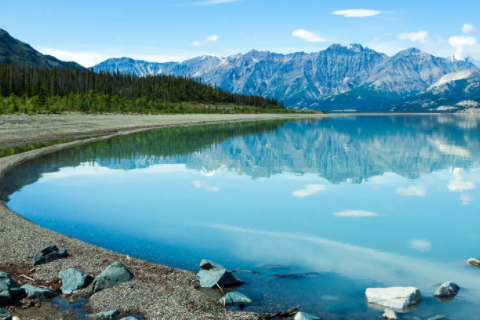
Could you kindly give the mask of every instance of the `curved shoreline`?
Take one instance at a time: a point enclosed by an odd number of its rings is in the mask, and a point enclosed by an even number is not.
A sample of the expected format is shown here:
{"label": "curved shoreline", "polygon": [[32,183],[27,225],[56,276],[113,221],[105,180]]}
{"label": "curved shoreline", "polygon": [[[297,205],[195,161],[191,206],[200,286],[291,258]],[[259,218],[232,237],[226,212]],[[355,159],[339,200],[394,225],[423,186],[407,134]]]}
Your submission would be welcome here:
{"label": "curved shoreline", "polygon": [[[51,244],[55,244],[68,250],[71,255],[68,259],[58,260],[42,266],[33,275],[34,279],[45,280],[56,278],[61,270],[73,267],[79,268],[94,276],[98,274],[115,260],[121,260],[135,276],[135,280],[120,286],[99,292],[89,297],[88,308],[96,312],[115,309],[125,313],[145,315],[148,319],[178,318],[178,319],[262,319],[262,315],[246,312],[231,312],[216,304],[215,300],[201,293],[194,288],[195,276],[193,272],[178,269],[134,258],[102,248],[39,226],[9,209],[4,203],[0,203],[0,220],[2,224],[0,231],[0,264],[31,265],[32,258],[37,251]],[[222,115],[204,116],[195,116],[196,120],[190,115],[173,117],[165,116],[159,118],[162,122],[157,124],[151,123],[141,125],[128,123],[108,127],[110,134],[98,137],[70,142],[34,150],[0,159],[0,178],[8,171],[22,163],[47,154],[74,147],[144,131],[177,126],[185,126],[246,121],[289,119],[320,119],[330,117],[329,115],[245,115],[226,116]],[[87,136],[98,135],[98,129],[80,130],[73,125],[69,130],[54,130],[50,135],[35,134],[35,129],[22,139],[8,139],[0,127],[0,145],[12,145],[19,142],[25,143],[56,138],[63,138],[81,135]],[[23,116],[7,116],[0,119],[7,122],[10,117],[22,120]],[[15,130],[17,135],[21,136],[23,127]],[[45,117],[39,119],[26,118],[41,123]],[[82,296],[87,293],[85,288],[77,295]],[[129,116],[117,116],[126,120],[130,122]],[[84,116],[79,116],[83,124],[85,120]],[[52,319],[59,317],[53,314]]]}

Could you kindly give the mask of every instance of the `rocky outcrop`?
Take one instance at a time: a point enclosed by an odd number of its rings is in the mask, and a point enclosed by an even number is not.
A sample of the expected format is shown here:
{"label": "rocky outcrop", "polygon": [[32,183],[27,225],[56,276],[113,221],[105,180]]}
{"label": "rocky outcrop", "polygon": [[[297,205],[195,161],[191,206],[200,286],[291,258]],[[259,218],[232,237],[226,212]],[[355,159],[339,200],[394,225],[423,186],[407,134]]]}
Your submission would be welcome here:
{"label": "rocky outcrop", "polygon": [[457,295],[460,288],[456,283],[450,282],[446,282],[443,284],[435,291],[434,296],[437,297],[448,297]]}
{"label": "rocky outcrop", "polygon": [[78,290],[87,286],[92,282],[93,278],[81,270],[74,268],[69,268],[71,269],[64,270],[60,272],[58,277],[62,282],[62,292],[65,294],[71,294]]}
{"label": "rocky outcrop", "polygon": [[252,303],[252,300],[243,294],[241,293],[235,292],[231,292],[226,295],[226,296],[221,298],[220,302],[224,305],[244,304],[247,304]]}
{"label": "rocky outcrop", "polygon": [[60,259],[67,257],[68,255],[67,251],[64,249],[60,249],[55,245],[51,245],[49,246],[44,248],[35,254],[33,261],[33,266],[35,266],[51,262]]}
{"label": "rocky outcrop", "polygon": [[316,316],[303,312],[299,312],[295,315],[294,320],[320,320],[320,318]]}
{"label": "rocky outcrop", "polygon": [[418,304],[422,300],[422,296],[420,292],[417,288],[411,287],[393,287],[389,288],[368,288],[366,291],[366,295],[368,303],[374,307],[383,307],[390,308],[396,310],[402,311]]}
{"label": "rocky outcrop", "polygon": [[115,310],[109,310],[111,311],[107,311],[94,314],[87,315],[86,317],[92,319],[114,319],[120,314],[119,311]]}
{"label": "rocky outcrop", "polygon": [[222,266],[211,261],[203,259],[200,264],[200,270],[197,274],[197,278],[200,282],[201,287],[207,288],[211,288],[219,286],[221,287],[236,286],[242,285],[244,282],[238,278]]}
{"label": "rocky outcrop", "polygon": [[125,266],[120,261],[116,261],[111,265],[106,268],[102,273],[95,278],[92,284],[92,291],[93,293],[109,288],[113,287],[132,280],[133,278],[131,274]]}
{"label": "rocky outcrop", "polygon": [[48,289],[36,287],[31,285],[32,284],[26,284],[21,287],[21,288],[25,290],[28,299],[46,299],[56,297],[57,295],[56,293]]}

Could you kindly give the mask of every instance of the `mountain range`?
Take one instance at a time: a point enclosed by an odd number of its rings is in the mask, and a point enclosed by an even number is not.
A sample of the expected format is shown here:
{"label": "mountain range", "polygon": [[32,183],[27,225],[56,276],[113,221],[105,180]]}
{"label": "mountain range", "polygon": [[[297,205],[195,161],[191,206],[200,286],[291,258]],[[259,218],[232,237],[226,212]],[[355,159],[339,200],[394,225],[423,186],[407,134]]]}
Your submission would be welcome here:
{"label": "mountain range", "polygon": [[[199,78],[208,83],[217,85],[228,91],[245,94],[262,95],[275,98],[283,102],[288,108],[336,111],[443,111],[448,112],[465,110],[461,103],[466,99],[474,99],[471,103],[462,103],[471,106],[480,101],[480,93],[478,71],[480,60],[472,57],[462,60],[437,57],[414,48],[402,51],[391,57],[358,44],[352,44],[348,46],[333,44],[325,50],[314,53],[299,52],[285,55],[266,51],[253,50],[245,54],[237,54],[223,58],[209,55],[194,58],[182,62],[154,63],[126,58],[115,58],[109,59],[93,67],[96,72],[116,71],[133,74],[139,76],[166,74]],[[432,89],[440,79],[450,79],[450,84],[442,82],[442,95]],[[457,73],[465,71],[459,79]]]}
{"label": "mountain range", "polygon": [[29,45],[14,38],[10,34],[4,30],[0,28],[0,63],[9,64],[18,64],[28,66],[33,66],[45,68],[63,67],[79,69],[83,69],[85,68],[75,62],[65,62],[49,55],[44,55],[34,49]]}

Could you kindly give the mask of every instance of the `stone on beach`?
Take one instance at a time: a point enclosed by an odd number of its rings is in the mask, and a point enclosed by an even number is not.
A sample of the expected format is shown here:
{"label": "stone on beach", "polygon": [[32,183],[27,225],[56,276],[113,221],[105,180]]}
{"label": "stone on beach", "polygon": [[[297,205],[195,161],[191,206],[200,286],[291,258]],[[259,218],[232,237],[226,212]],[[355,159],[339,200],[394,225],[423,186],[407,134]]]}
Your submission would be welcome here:
{"label": "stone on beach", "polygon": [[12,318],[10,312],[4,309],[0,309],[0,320],[11,320]]}
{"label": "stone on beach", "polygon": [[132,280],[133,278],[131,274],[121,261],[116,261],[105,269],[104,271],[95,278],[92,284],[92,292],[94,293],[102,290],[108,288],[114,287],[124,283]]}
{"label": "stone on beach", "polygon": [[0,272],[0,306],[4,306],[10,304],[19,296],[25,292],[18,286],[18,285],[11,277],[8,273]]}
{"label": "stone on beach", "polygon": [[480,260],[473,258],[472,258],[467,261],[471,266],[476,267],[480,267]]}
{"label": "stone on beach", "polygon": [[21,288],[25,290],[28,299],[39,299],[44,298],[44,299],[56,297],[57,295],[56,293],[48,289],[35,287],[30,284],[26,284],[21,287]]}
{"label": "stone on beach", "polygon": [[456,283],[450,282],[446,282],[443,284],[435,291],[434,296],[437,297],[444,297],[453,296],[457,295],[460,288]]}
{"label": "stone on beach", "polygon": [[81,270],[74,268],[69,268],[71,269],[64,270],[60,272],[58,277],[62,280],[62,292],[65,294],[71,294],[78,290],[87,286],[94,279],[92,277]]}
{"label": "stone on beach", "polygon": [[117,317],[120,314],[119,311],[115,310],[109,310],[111,311],[99,312],[101,313],[91,314],[86,316],[87,318],[96,319],[113,319]]}
{"label": "stone on beach", "polygon": [[225,305],[243,304],[247,304],[252,302],[252,300],[248,298],[248,297],[241,293],[235,292],[231,292],[226,295],[226,296],[221,298],[220,302]]}
{"label": "stone on beach", "polygon": [[49,246],[44,248],[35,254],[33,261],[33,266],[35,266],[51,262],[60,259],[67,257],[68,255],[67,251],[64,249],[60,249],[55,245],[51,245]]}
{"label": "stone on beach", "polygon": [[385,307],[401,311],[418,303],[422,300],[422,296],[420,292],[417,288],[411,287],[393,287],[389,288],[368,288],[366,291],[366,295],[368,303],[373,305]]}
{"label": "stone on beach", "polygon": [[200,264],[200,270],[197,274],[197,278],[200,282],[201,287],[207,288],[211,288],[216,287],[217,283],[221,287],[234,286],[241,285],[245,283],[222,266],[211,261],[203,259]]}
{"label": "stone on beach", "polygon": [[388,308],[386,308],[382,317],[383,319],[390,320],[398,320],[398,318],[395,312],[392,310]]}
{"label": "stone on beach", "polygon": [[316,316],[303,312],[299,312],[295,315],[294,320],[320,320],[320,318]]}

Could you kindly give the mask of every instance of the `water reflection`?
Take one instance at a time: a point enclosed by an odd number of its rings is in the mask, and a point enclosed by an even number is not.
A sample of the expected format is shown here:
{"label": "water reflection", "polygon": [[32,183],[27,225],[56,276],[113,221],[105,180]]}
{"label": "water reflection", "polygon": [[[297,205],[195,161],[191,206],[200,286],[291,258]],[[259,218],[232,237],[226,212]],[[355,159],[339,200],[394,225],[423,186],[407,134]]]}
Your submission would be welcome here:
{"label": "water reflection", "polygon": [[[480,243],[478,228],[480,165],[479,117],[434,116],[352,117],[313,121],[246,123],[157,130],[76,148],[43,157],[18,167],[0,180],[0,195],[13,210],[42,225],[102,246],[142,258],[194,270],[202,257],[217,260],[227,267],[260,271],[261,275],[242,275],[247,284],[238,289],[257,301],[247,310],[276,313],[280,306],[296,306],[327,319],[369,319],[381,316],[381,311],[366,306],[364,295],[366,287],[415,286],[421,290],[425,299],[415,311],[403,315],[403,319],[428,318],[440,313],[456,319],[473,319],[480,311],[480,274],[464,262],[477,254]],[[462,288],[459,295],[447,305],[433,298],[436,287],[447,280],[456,281]],[[279,273],[306,273],[319,273],[299,279],[274,277]]]}

